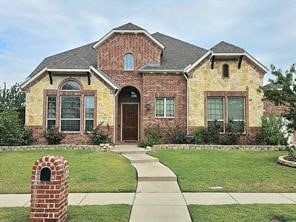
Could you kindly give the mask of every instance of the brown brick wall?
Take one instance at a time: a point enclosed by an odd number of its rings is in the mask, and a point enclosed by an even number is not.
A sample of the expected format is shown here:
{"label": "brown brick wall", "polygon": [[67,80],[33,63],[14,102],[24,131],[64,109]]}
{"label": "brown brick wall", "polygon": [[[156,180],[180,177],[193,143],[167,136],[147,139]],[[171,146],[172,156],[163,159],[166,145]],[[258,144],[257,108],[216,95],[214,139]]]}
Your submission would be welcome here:
{"label": "brown brick wall", "polygon": [[269,100],[264,100],[264,115],[274,114],[276,115],[280,115],[284,113],[286,109],[285,106],[281,105],[277,105],[273,102]]}
{"label": "brown brick wall", "polygon": [[[68,193],[68,185],[69,171],[68,162],[61,157],[49,156],[44,156],[35,162],[32,168],[32,184],[31,199],[30,220],[31,222],[48,221],[57,221],[61,222],[66,221],[67,217]],[[41,181],[41,172],[43,168],[47,168],[51,171],[51,176],[49,181]]]}
{"label": "brown brick wall", "polygon": [[109,71],[123,70],[123,58],[126,53],[133,53],[135,60],[135,70],[140,69],[143,65],[150,64],[160,64],[161,54],[161,49],[144,34],[124,33],[126,34],[114,34],[110,37],[98,47],[97,54],[97,64],[98,68],[104,71],[108,70]]}

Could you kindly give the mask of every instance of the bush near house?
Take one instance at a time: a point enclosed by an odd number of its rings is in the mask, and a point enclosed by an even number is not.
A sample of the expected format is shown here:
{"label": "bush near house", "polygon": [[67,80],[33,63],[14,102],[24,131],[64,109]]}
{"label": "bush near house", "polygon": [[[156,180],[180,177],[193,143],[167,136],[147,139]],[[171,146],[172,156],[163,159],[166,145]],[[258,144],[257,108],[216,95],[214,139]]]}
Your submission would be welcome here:
{"label": "bush near house", "polygon": [[60,144],[62,140],[64,137],[64,136],[61,132],[60,133],[58,128],[51,128],[49,129],[48,129],[44,132],[44,136],[48,143],[48,144],[53,145]]}
{"label": "bush near house", "polygon": [[107,129],[104,129],[103,124],[103,122],[102,122],[91,132],[90,137],[89,144],[98,145],[102,144],[103,143],[109,143],[111,140],[109,132],[109,126],[107,126]]}
{"label": "bush near house", "polygon": [[19,118],[19,114],[16,111],[12,110],[7,110],[0,113],[0,145],[4,146],[17,145],[28,145],[33,143],[34,141],[32,134],[32,131],[23,126]]}
{"label": "bush near house", "polygon": [[283,118],[275,115],[270,115],[268,116],[262,117],[262,122],[261,135],[262,141],[264,144],[271,145],[283,145],[287,144],[287,139],[285,135],[284,126],[285,126]]}
{"label": "bush near house", "polygon": [[159,124],[155,124],[145,129],[145,133],[146,137],[139,142],[138,145],[140,147],[154,146],[153,145],[164,143],[163,142],[162,130]]}

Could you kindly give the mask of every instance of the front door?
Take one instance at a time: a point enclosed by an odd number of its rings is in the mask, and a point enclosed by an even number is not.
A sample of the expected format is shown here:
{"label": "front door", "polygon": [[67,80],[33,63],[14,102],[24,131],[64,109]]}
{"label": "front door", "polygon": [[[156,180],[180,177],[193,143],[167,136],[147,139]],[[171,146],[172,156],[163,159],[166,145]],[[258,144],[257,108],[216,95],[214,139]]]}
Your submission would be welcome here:
{"label": "front door", "polygon": [[137,141],[138,139],[138,104],[122,104],[122,140],[132,140]]}

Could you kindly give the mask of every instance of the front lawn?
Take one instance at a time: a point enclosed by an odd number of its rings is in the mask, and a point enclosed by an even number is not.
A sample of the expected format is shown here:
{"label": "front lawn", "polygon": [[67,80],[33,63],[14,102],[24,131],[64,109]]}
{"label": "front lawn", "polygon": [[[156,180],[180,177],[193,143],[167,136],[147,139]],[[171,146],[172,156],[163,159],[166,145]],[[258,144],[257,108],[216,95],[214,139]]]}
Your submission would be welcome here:
{"label": "front lawn", "polygon": [[[100,206],[68,206],[68,218],[67,222],[78,222],[82,221],[95,222],[99,221],[102,222],[128,222],[129,217],[131,209],[131,206],[127,205],[104,205]],[[12,208],[0,208],[0,221],[7,222],[18,222],[29,221],[29,208],[19,207]]]}
{"label": "front lawn", "polygon": [[31,193],[31,177],[32,167],[35,161],[44,155],[56,155],[63,156],[69,163],[70,174],[69,185],[69,192],[133,192],[136,188],[136,174],[135,170],[127,160],[118,154],[108,152],[81,150],[38,150],[34,151],[2,152],[0,154],[0,193]]}
{"label": "front lawn", "polygon": [[188,206],[193,222],[199,221],[216,222],[216,221],[223,222],[260,222],[268,222],[272,221],[277,222],[289,222],[296,221],[296,209],[295,205],[266,205],[268,204],[261,205],[257,205],[229,205],[213,206],[191,205]]}
{"label": "front lawn", "polygon": [[[160,150],[152,152],[152,155],[159,158],[159,160],[173,170],[178,177],[178,181],[182,191],[189,192],[209,192],[213,191],[224,192],[296,192],[296,172],[295,168],[288,167],[277,164],[277,158],[286,152],[270,151],[211,151],[177,150]],[[222,187],[222,189],[213,189],[213,187]]]}

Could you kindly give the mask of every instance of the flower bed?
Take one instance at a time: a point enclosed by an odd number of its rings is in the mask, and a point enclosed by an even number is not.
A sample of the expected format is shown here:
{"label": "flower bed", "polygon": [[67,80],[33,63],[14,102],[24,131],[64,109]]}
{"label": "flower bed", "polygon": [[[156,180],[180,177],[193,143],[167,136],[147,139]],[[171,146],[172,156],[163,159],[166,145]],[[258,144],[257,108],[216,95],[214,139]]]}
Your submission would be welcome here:
{"label": "flower bed", "polygon": [[285,155],[284,156],[280,156],[278,159],[278,163],[280,163],[280,164],[296,168],[296,161],[294,161],[290,158],[288,157],[290,156]]}

